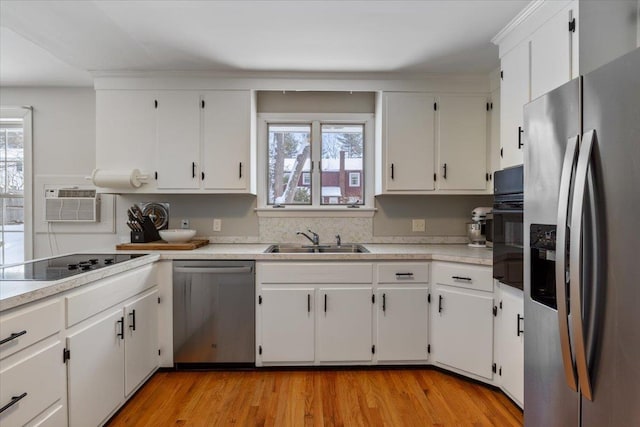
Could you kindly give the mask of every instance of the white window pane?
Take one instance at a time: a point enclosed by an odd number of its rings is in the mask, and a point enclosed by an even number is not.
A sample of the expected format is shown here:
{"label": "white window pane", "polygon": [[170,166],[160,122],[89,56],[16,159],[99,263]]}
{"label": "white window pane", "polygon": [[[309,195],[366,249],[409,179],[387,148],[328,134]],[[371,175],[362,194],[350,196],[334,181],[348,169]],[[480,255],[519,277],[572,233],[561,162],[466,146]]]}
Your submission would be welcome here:
{"label": "white window pane", "polygon": [[311,176],[310,172],[311,144],[311,124],[268,124],[268,153],[269,157],[268,174],[268,204],[311,204]]}
{"label": "white window pane", "polygon": [[364,189],[362,178],[364,161],[364,124],[322,124],[321,129],[322,138],[321,183],[321,204],[345,205],[350,204],[364,204]]}

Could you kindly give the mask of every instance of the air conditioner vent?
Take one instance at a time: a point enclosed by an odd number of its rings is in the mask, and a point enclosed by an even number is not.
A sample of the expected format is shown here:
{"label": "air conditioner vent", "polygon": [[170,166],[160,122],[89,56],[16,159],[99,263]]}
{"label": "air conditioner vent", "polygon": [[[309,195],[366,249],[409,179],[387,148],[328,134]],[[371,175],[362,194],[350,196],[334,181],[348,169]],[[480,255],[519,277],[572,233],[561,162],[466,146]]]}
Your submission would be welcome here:
{"label": "air conditioner vent", "polygon": [[60,189],[50,189],[45,191],[45,220],[48,222],[99,222],[99,197],[94,189],[62,188]]}

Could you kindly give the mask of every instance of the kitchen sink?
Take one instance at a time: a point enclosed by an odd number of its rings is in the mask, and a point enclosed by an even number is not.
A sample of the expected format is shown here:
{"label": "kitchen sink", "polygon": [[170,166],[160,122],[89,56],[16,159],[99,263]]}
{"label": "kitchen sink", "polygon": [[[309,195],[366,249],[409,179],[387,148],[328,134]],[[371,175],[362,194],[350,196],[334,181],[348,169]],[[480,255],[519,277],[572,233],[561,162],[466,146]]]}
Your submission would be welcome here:
{"label": "kitchen sink", "polygon": [[301,246],[299,245],[271,245],[266,249],[265,253],[367,253],[369,252],[364,246],[355,244],[339,245],[320,245],[316,246],[306,245]]}

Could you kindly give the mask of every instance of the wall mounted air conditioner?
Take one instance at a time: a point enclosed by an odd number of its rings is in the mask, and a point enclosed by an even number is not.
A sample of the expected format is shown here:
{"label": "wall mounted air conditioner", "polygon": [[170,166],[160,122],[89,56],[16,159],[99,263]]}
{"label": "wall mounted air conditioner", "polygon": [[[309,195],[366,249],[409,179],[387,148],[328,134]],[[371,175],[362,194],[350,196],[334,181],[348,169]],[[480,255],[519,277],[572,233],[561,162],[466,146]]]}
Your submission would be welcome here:
{"label": "wall mounted air conditioner", "polygon": [[67,188],[57,188],[55,189],[45,189],[45,221],[50,222],[99,222],[100,202],[99,196],[95,189]]}

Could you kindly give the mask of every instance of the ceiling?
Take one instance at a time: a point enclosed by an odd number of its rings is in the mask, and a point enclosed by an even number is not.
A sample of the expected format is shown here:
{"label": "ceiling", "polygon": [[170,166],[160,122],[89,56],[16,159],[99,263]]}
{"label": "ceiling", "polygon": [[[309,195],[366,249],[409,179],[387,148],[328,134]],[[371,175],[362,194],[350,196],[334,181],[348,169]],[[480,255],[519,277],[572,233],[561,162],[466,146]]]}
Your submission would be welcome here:
{"label": "ceiling", "polygon": [[340,1],[243,1],[176,1],[52,0],[44,1],[0,0],[0,82],[4,86],[42,85],[47,86],[92,85],[92,73],[140,71],[253,72],[456,73],[486,73],[498,66],[497,47],[490,44],[490,39],[526,6],[529,1],[508,0]]}

